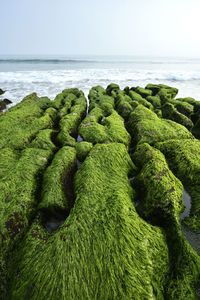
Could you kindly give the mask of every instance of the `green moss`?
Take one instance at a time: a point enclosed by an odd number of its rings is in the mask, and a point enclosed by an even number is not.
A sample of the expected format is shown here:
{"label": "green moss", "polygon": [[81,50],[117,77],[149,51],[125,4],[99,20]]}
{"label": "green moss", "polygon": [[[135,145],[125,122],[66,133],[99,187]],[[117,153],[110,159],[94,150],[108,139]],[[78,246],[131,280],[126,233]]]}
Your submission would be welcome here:
{"label": "green moss", "polygon": [[[177,96],[178,90],[179,89],[172,87],[162,84],[148,84],[145,88],[145,89],[152,90],[153,94],[153,96],[157,95],[161,90],[166,90],[166,92],[169,96],[171,98],[175,98],[176,94]],[[161,93],[162,95],[162,92]]]}
{"label": "green moss", "polygon": [[146,108],[142,105],[138,105],[135,109],[130,115],[127,125],[129,132],[137,144],[137,142],[143,143],[146,142],[152,145],[159,141],[163,141],[173,139],[191,139],[195,138],[192,135],[185,127],[170,120],[165,120],[161,119],[153,112]]}
{"label": "green moss", "polygon": [[93,146],[93,144],[89,142],[83,142],[85,141],[77,143],[76,144],[75,148],[76,146],[77,156],[78,160],[82,162],[83,160],[84,162],[84,160],[89,153]]}
{"label": "green moss", "polygon": [[29,298],[38,300],[47,298],[58,299],[141,299],[149,298],[156,299],[164,299],[163,291],[169,268],[168,250],[163,232],[159,228],[148,224],[140,218],[136,212],[132,201],[133,193],[128,180],[128,175],[133,166],[124,145],[120,144],[95,145],[75,176],[75,187],[76,199],[75,204],[68,218],[59,230],[52,236],[45,235],[43,228],[35,222],[21,244],[16,262],[20,271],[17,277],[15,272],[12,277],[12,284],[9,290],[9,299],[25,299],[28,293]]}
{"label": "green moss", "polygon": [[192,229],[200,232],[199,224],[200,216],[200,202],[199,193],[200,171],[199,173],[200,167],[200,154],[199,150],[200,145],[200,141],[195,139],[191,140],[185,139],[187,140],[175,140],[167,141],[162,143],[158,143],[156,146],[164,153],[168,161],[170,167],[178,178],[182,181],[186,189],[192,197],[192,206],[190,214],[191,219],[192,220],[188,219],[184,222],[192,228]]}
{"label": "green moss", "polygon": [[153,108],[152,104],[145,99],[139,94],[132,90],[130,90],[129,93],[130,98],[134,101],[136,101],[140,104],[141,104],[150,109],[153,110]]}
{"label": "green moss", "polygon": [[60,109],[62,107],[64,99],[64,95],[65,94],[61,93],[57,95],[56,95],[55,99],[52,101],[51,106],[56,109]]}
{"label": "green moss", "polygon": [[152,90],[143,88],[138,86],[132,89],[134,90],[134,91],[139,94],[144,98],[147,98],[148,96],[152,96]]}
{"label": "green moss", "polygon": [[187,116],[187,117],[191,117],[191,115],[194,111],[194,106],[186,102],[182,101],[180,101],[176,100],[175,102],[175,106],[179,112]]}
{"label": "green moss", "polygon": [[37,148],[47,150],[52,150],[50,151],[55,152],[57,148],[54,144],[52,140],[53,136],[55,135],[55,131],[51,129],[47,129],[45,130],[41,130],[43,131],[39,132],[35,139],[32,141],[28,147],[33,148]]}
{"label": "green moss", "polygon": [[105,95],[106,95],[106,93],[105,89],[101,86],[97,86],[93,87],[90,89],[88,97],[90,101],[98,99],[100,96]]}
{"label": "green moss", "polygon": [[119,85],[114,83],[112,83],[108,85],[106,89],[106,91],[107,95],[111,96],[114,95],[116,95],[114,94],[120,90],[120,89]]}
{"label": "green moss", "polygon": [[133,102],[132,100],[129,96],[121,94],[119,94],[116,98],[116,109],[121,116],[126,120],[128,119],[130,114],[133,110],[132,102],[133,104],[134,100]]}
{"label": "green moss", "polygon": [[[0,209],[1,213],[0,226],[0,242],[1,246],[0,261],[0,275],[1,285],[0,290],[2,295],[4,294],[7,284],[6,280],[8,263],[11,259],[10,257],[12,249],[14,249],[27,230],[32,217],[36,211],[37,202],[38,200],[38,189],[40,185],[40,177],[41,173],[45,168],[52,154],[51,151],[30,148],[22,151],[18,156],[16,161],[14,161],[15,157],[12,157],[13,162],[11,165],[11,159],[7,165],[7,168],[1,178],[0,185]],[[5,148],[1,152],[1,159],[3,154],[5,159],[9,151],[8,149],[5,155]],[[4,163],[3,165],[4,169],[6,166]]]}
{"label": "green moss", "polygon": [[44,115],[49,115],[53,121],[54,122],[56,122],[58,119],[58,114],[56,109],[52,107],[49,107],[49,109],[48,107],[44,113]]}
{"label": "green moss", "polygon": [[11,169],[16,162],[19,156],[19,154],[18,152],[13,150],[9,148],[2,148],[4,149],[0,149],[0,178],[4,177],[8,170]]}
{"label": "green moss", "polygon": [[146,219],[152,219],[155,223],[157,222],[162,224],[162,226],[168,226],[169,222],[178,222],[179,218],[179,214],[183,207],[182,195],[183,187],[181,183],[173,174],[170,170],[163,154],[158,150],[152,147],[148,144],[144,143],[144,144],[138,146],[133,156],[134,161],[142,167],[140,173],[135,179],[133,186],[136,184],[137,188],[140,192],[139,196],[140,203],[137,209],[140,213]]}
{"label": "green moss", "polygon": [[159,96],[149,96],[145,99],[152,104],[155,109],[157,108],[161,108],[161,101]]}
{"label": "green moss", "polygon": [[164,118],[171,119],[171,120],[176,122],[184,126],[189,130],[191,131],[193,127],[194,126],[192,122],[188,117],[181,113],[170,103],[166,103],[162,108],[162,115]]}
{"label": "green moss", "polygon": [[56,213],[58,211],[67,211],[70,207],[72,201],[71,182],[72,173],[75,171],[76,163],[76,150],[72,147],[62,147],[55,155],[50,165],[44,173],[43,178],[41,200],[38,207],[39,209],[46,210],[52,213]]}
{"label": "green moss", "polygon": [[91,142],[94,144],[98,143],[113,142],[117,142],[124,143],[128,147],[130,140],[130,136],[125,128],[123,119],[118,114],[114,109],[110,116],[105,117],[102,109],[98,107],[95,107],[84,120],[81,124],[79,128],[79,132],[86,142]]}
{"label": "green moss", "polygon": [[181,183],[170,170],[163,154],[158,150],[147,144],[143,144],[138,146],[136,151],[133,156],[134,160],[138,163],[141,168],[139,175],[134,179],[133,184],[140,191],[139,198],[140,203],[137,207],[138,212],[146,219],[150,220],[155,224],[159,224],[164,227],[167,235],[167,241],[170,253],[170,263],[172,267],[172,271],[170,273],[170,278],[168,284],[166,281],[166,299],[195,299],[195,295],[194,286],[200,275],[200,258],[188,243],[183,236],[179,222],[179,214],[183,208],[182,195],[183,187]]}
{"label": "green moss", "polygon": [[63,93],[65,97],[69,95],[69,94],[73,94],[78,98],[83,97],[81,96],[85,96],[84,95],[83,91],[82,91],[77,88],[68,88],[70,89],[66,89],[61,92]]}

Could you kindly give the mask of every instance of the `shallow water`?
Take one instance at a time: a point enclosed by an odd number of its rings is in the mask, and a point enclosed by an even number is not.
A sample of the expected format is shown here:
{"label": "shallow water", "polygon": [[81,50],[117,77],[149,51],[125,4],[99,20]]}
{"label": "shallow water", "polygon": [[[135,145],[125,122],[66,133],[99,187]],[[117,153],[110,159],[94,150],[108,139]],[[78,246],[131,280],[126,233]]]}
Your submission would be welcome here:
{"label": "shallow water", "polygon": [[[196,252],[200,255],[200,234],[196,233],[192,231],[181,222],[182,232],[187,240]],[[189,216],[191,207],[191,197],[184,188],[183,193],[183,200],[185,207],[184,211],[180,214],[180,221],[182,221],[184,218]]]}
{"label": "shallow water", "polygon": [[55,218],[57,217],[51,216],[45,223],[44,225],[48,232],[51,233],[52,233],[58,229],[59,229],[59,228],[65,221],[65,219]]}
{"label": "shallow water", "polygon": [[180,220],[183,220],[184,218],[189,216],[191,207],[191,198],[190,196],[184,188],[183,193],[183,200],[185,208],[183,212],[180,215]]}

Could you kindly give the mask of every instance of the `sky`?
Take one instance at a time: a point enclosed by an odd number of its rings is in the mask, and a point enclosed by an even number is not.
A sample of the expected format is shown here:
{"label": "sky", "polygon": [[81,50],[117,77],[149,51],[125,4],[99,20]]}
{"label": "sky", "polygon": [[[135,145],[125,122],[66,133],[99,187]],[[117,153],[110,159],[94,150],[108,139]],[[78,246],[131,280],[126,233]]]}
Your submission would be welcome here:
{"label": "sky", "polygon": [[7,55],[111,55],[169,56],[186,57],[200,57],[200,36],[199,32],[200,28],[200,0],[82,0],[0,0],[0,37],[1,43],[0,54]]}

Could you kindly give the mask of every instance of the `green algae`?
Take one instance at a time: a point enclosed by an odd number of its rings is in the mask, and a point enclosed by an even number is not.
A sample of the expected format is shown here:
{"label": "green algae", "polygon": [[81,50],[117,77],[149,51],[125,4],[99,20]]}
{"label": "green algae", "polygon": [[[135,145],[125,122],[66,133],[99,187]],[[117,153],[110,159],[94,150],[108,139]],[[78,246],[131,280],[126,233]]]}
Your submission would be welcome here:
{"label": "green algae", "polygon": [[146,100],[152,104],[154,108],[154,109],[159,108],[161,108],[161,101],[159,96],[147,96]]}
{"label": "green algae", "polygon": [[172,87],[162,84],[148,84],[145,88],[145,89],[150,90],[153,92],[153,96],[157,95],[161,96],[161,98],[166,96],[170,98],[175,98],[176,94],[177,96],[178,90],[179,89]]}
{"label": "green algae", "polygon": [[76,143],[76,146],[75,147],[77,152],[77,156],[78,160],[82,162],[86,158],[93,146],[93,144],[89,142],[81,141],[83,142]]}
{"label": "green algae", "polygon": [[137,185],[137,190],[140,189],[139,198],[140,203],[137,207],[138,212],[146,219],[150,219],[153,224],[158,224],[165,229],[167,237],[167,243],[169,248],[171,269],[169,281],[166,285],[166,290],[165,297],[168,299],[195,299],[195,292],[194,287],[198,280],[200,275],[200,258],[183,236],[179,221],[179,215],[183,208],[182,195],[183,187],[181,183],[174,175],[169,168],[164,156],[160,151],[147,144],[143,144],[138,146],[133,156],[134,160],[138,163],[141,169],[140,174],[133,180],[133,186]]}
{"label": "green algae", "polygon": [[186,116],[178,111],[173,104],[169,103],[166,103],[162,108],[162,115],[164,118],[171,119],[171,120],[176,122],[186,127],[187,129],[191,131],[194,125],[192,121]]}
{"label": "green algae", "polygon": [[200,141],[195,139],[191,140],[186,139],[184,140],[174,140],[168,141],[161,143],[155,145],[163,152],[167,159],[170,167],[178,178],[182,181],[186,189],[192,197],[192,206],[189,218],[184,222],[192,229],[196,231],[200,232],[199,222],[200,218],[199,192],[200,172],[199,173],[200,167],[200,154],[199,149],[200,145]]}
{"label": "green algae", "polygon": [[148,224],[137,215],[132,200],[133,192],[128,179],[128,174],[134,168],[124,144],[107,144],[97,145],[92,149],[75,176],[75,189],[76,199],[75,204],[64,224],[51,236],[46,234],[38,221],[34,222],[20,246],[20,250],[14,261],[20,271],[13,274],[9,291],[9,299],[25,299],[28,293],[30,299],[125,299],[164,299],[164,287],[169,270],[168,250],[166,246],[165,236],[159,228]]}
{"label": "green algae", "polygon": [[133,100],[127,95],[125,95],[121,93],[122,94],[118,94],[118,96],[116,98],[116,109],[121,116],[126,120],[128,119],[130,114],[133,110],[133,108],[137,106],[138,105],[138,102],[136,102],[137,105],[132,105],[134,104],[132,103],[136,101],[131,101]]}
{"label": "green algae", "polygon": [[52,150],[50,151],[55,152],[57,148],[53,142],[53,138],[56,133],[54,130],[50,129],[45,129],[38,133],[38,134],[34,140],[28,145],[28,147],[33,148],[37,148],[47,150]]}
{"label": "green algae", "polygon": [[146,142],[153,145],[157,142],[172,139],[194,139],[193,135],[183,126],[174,122],[170,120],[161,119],[152,111],[148,109],[142,105],[138,105],[135,109],[130,115],[127,125],[129,132],[137,144],[137,142],[143,143]]}
{"label": "green algae", "polygon": [[139,94],[136,92],[132,90],[130,90],[129,93],[130,98],[134,101],[137,101],[138,103],[143,105],[149,109],[153,110],[153,105],[144,98]]}
{"label": "green algae", "polygon": [[[86,113],[86,100],[82,91],[76,89],[66,89],[51,102],[47,97],[40,98],[34,93],[25,98],[21,103],[13,107],[0,118],[0,123],[2,142],[0,152],[0,188],[3,192],[0,205],[5,216],[0,224],[2,232],[0,236],[3,247],[0,262],[1,284],[0,291],[5,299],[174,299],[195,299],[194,287],[200,277],[200,259],[183,236],[179,221],[179,214],[183,207],[181,196],[183,188],[180,179],[192,197],[192,207],[189,218],[184,218],[183,223],[192,229],[198,231],[200,227],[199,152],[199,143],[188,130],[179,124],[187,119],[194,124],[193,133],[198,137],[199,129],[200,106],[195,99],[173,99],[179,90],[163,85],[149,85],[144,89],[139,87],[120,90],[118,85],[112,84],[105,89],[100,86],[92,88],[89,93],[90,104],[88,116],[83,120]],[[65,223],[52,234],[48,234],[46,223],[57,217],[59,224]],[[165,120],[168,107],[172,108],[181,119]],[[138,169],[133,165],[127,152],[131,140],[137,151],[130,150]],[[74,186],[72,181],[77,156],[78,160],[83,162],[75,175]],[[76,143],[78,131],[86,141]],[[60,211],[65,218],[69,214],[66,220],[59,220]],[[7,139],[8,131],[12,136]],[[9,121],[14,128],[12,132]],[[76,197],[74,206],[74,192]],[[32,220],[37,212],[37,217]]]}
{"label": "green algae", "polygon": [[1,127],[0,136],[0,148],[6,147],[10,147],[16,149],[24,149],[39,132],[40,130],[53,127],[53,116],[47,108],[46,114],[45,111],[47,104],[45,103],[51,101],[49,99],[47,100],[40,98],[38,98],[36,94],[32,94],[26,97],[25,97],[23,101],[3,114],[0,119],[0,129]]}
{"label": "green algae", "polygon": [[107,95],[112,96],[113,94],[113,96],[117,94],[120,89],[119,85],[114,83],[112,83],[108,85],[106,89],[106,91]]}
{"label": "green algae", "polygon": [[76,165],[76,150],[71,147],[67,146],[61,148],[55,155],[49,167],[45,171],[43,177],[41,196],[41,201],[39,204],[38,208],[42,210],[48,211],[52,213],[55,213],[59,211],[67,211],[71,207],[72,197],[71,187],[72,183],[71,183],[75,169]]}
{"label": "green algae", "polygon": [[[27,230],[31,219],[36,211],[38,191],[41,173],[45,168],[49,159],[51,158],[51,152],[46,150],[28,148],[19,153],[16,161],[8,164],[4,174],[1,178],[0,185],[0,209],[1,213],[0,226],[0,242],[1,246],[0,259],[0,266],[1,294],[3,295],[5,292],[7,278],[7,265],[11,258],[10,257],[12,251]],[[5,155],[5,148],[0,151],[4,151]]]}
{"label": "green algae", "polygon": [[130,136],[126,130],[123,118],[114,110],[112,110],[111,114],[106,117],[102,109],[98,106],[91,110],[89,114],[84,120],[79,127],[79,133],[85,141],[90,142],[94,144],[99,143],[111,142],[115,142],[124,143],[127,147],[130,142]]}
{"label": "green algae", "polygon": [[[86,111],[86,105],[87,107],[86,98],[82,95],[82,91],[70,89],[62,91],[63,95],[65,95],[65,102],[63,103],[64,107],[63,109],[67,107],[66,111],[62,110],[60,114],[61,120],[60,118],[59,125],[59,133],[56,139],[58,143],[62,146],[75,146],[76,142],[75,137],[77,136],[78,132],[78,128],[81,122],[85,115]],[[72,90],[74,93],[76,94],[72,94]],[[79,98],[75,98],[78,97],[79,95]]]}
{"label": "green algae", "polygon": [[155,223],[160,221],[163,226],[175,220],[178,221],[180,212],[183,208],[182,195],[183,187],[181,183],[173,174],[169,168],[164,156],[160,151],[154,148],[149,145],[144,143],[138,146],[135,153],[133,154],[133,158],[136,163],[142,166],[142,168],[139,174],[135,179],[133,183],[133,187],[136,184],[140,192],[139,195],[140,199],[142,198],[141,202],[137,208],[140,213],[145,219],[149,219],[153,218]]}
{"label": "green algae", "polygon": [[90,101],[95,100],[100,96],[105,95],[106,95],[106,93],[105,89],[101,86],[94,86],[96,87],[92,87],[89,92],[88,97]]}
{"label": "green algae", "polygon": [[152,90],[143,88],[138,86],[134,88],[132,88],[136,93],[140,94],[143,98],[147,98],[148,96],[152,96]]}

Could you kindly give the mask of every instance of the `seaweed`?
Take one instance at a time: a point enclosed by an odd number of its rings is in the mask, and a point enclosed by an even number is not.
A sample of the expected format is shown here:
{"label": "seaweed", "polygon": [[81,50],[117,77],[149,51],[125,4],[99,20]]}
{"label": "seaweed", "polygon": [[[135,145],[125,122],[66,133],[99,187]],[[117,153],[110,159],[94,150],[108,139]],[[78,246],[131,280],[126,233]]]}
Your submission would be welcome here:
{"label": "seaweed", "polygon": [[161,119],[152,111],[148,109],[142,105],[138,105],[130,115],[127,123],[127,127],[136,144],[138,142],[142,143],[146,142],[153,146],[156,142],[163,141],[173,139],[194,139],[193,135],[183,126],[174,122],[170,120]]}
{"label": "seaweed", "polygon": [[163,299],[164,286],[169,274],[169,263],[168,250],[164,233],[160,228],[149,224],[139,217],[132,201],[134,194],[127,177],[133,166],[124,144],[112,143],[110,144],[95,145],[76,174],[74,183],[76,199],[75,204],[64,224],[52,235],[46,234],[40,224],[34,222],[21,244],[18,253],[10,267],[14,272],[9,290],[9,299],[24,299],[28,297],[32,299],[138,299],[152,298]]}
{"label": "seaweed", "polygon": [[60,149],[55,155],[50,165],[45,171],[43,176],[41,196],[41,201],[38,206],[39,209],[47,211],[53,214],[60,211],[65,211],[67,212],[70,208],[73,201],[72,189],[73,189],[72,183],[73,174],[75,170],[76,164],[76,151],[73,147],[65,146]]}
{"label": "seaweed", "polygon": [[183,222],[186,224],[194,231],[200,232],[200,202],[199,193],[200,171],[200,154],[199,149],[200,145],[200,141],[194,139],[192,140],[188,139],[183,140],[172,140],[161,143],[156,144],[156,147],[160,149],[163,152],[167,159],[170,167],[178,178],[182,181],[186,189],[192,197],[192,206],[189,218]]}

